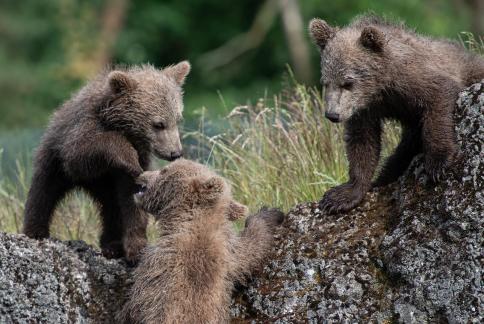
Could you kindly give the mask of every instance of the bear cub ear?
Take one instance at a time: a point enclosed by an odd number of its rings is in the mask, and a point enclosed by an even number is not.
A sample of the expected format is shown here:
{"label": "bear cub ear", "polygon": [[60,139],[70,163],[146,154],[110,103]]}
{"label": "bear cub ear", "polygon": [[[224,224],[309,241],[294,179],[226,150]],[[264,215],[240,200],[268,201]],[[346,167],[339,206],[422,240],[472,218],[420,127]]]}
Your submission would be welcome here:
{"label": "bear cub ear", "polygon": [[315,44],[322,49],[324,49],[329,40],[335,36],[337,29],[332,27],[325,21],[321,19],[315,18],[310,21],[309,25],[309,29],[310,35]]}
{"label": "bear cub ear", "polygon": [[212,201],[217,199],[223,192],[225,187],[225,181],[221,177],[213,176],[209,178],[202,178],[198,177],[192,180],[191,186],[192,188],[192,193],[197,196],[200,201],[212,202]]}
{"label": "bear cub ear", "polygon": [[385,41],[385,35],[381,31],[374,27],[368,26],[363,28],[360,38],[360,42],[364,47],[369,49],[375,52],[382,52],[384,47]]}
{"label": "bear cub ear", "polygon": [[174,79],[179,86],[183,85],[185,81],[186,77],[189,73],[191,69],[191,64],[187,61],[183,61],[173,66],[168,67],[162,70],[166,75]]}
{"label": "bear cub ear", "polygon": [[248,213],[248,209],[246,206],[239,203],[233,200],[232,200],[229,205],[227,213],[227,218],[231,221],[237,220],[245,217]]}
{"label": "bear cub ear", "polygon": [[112,91],[116,94],[126,92],[135,88],[136,86],[136,81],[131,78],[127,73],[120,71],[113,71],[109,74],[108,78],[110,87]]}

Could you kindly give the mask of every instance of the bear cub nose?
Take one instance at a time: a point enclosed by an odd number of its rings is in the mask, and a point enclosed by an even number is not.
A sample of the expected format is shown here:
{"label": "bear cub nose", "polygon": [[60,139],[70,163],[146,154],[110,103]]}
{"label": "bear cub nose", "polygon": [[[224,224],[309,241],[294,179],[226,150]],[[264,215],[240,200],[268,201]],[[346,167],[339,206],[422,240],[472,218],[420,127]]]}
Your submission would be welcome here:
{"label": "bear cub nose", "polygon": [[340,118],[340,115],[338,113],[326,112],[325,113],[325,117],[330,120],[330,121],[335,123],[339,122]]}
{"label": "bear cub nose", "polygon": [[170,157],[170,161],[173,161],[177,159],[182,157],[183,156],[183,152],[181,151],[177,152],[171,152]]}

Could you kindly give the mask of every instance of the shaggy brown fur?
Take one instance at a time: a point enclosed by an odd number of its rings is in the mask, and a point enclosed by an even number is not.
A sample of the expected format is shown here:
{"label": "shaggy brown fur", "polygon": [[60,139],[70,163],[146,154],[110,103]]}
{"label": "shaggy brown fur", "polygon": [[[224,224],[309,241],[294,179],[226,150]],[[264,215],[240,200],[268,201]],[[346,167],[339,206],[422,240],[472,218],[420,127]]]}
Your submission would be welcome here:
{"label": "shaggy brown fur", "polygon": [[135,261],[140,251],[146,244],[146,217],[135,205],[133,199],[134,179],[149,167],[151,153],[169,161],[181,156],[182,151],[177,124],[182,117],[183,104],[181,87],[190,69],[189,62],[183,62],[160,71],[149,65],[103,72],[78,92],[55,113],[36,153],[33,178],[26,205],[23,232],[30,237],[43,238],[49,237],[49,228],[54,208],[67,192],[78,187],[86,190],[100,206],[103,228],[100,244],[105,256],[118,258],[124,254],[129,261]]}
{"label": "shaggy brown fur", "polygon": [[458,151],[454,131],[453,110],[459,90],[484,78],[484,59],[467,51],[459,44],[445,40],[438,40],[418,35],[399,24],[393,24],[373,15],[356,18],[349,26],[340,29],[332,27],[322,20],[313,18],[309,27],[311,36],[321,52],[322,66],[322,82],[325,89],[326,117],[334,122],[345,122],[345,138],[347,154],[350,166],[348,182],[329,190],[320,202],[321,207],[332,212],[349,210],[356,206],[370,188],[372,179],[380,157],[380,142],[383,119],[392,119],[400,121],[403,129],[401,142],[387,161],[373,185],[380,186],[393,182],[405,171],[414,156],[420,152],[424,153],[426,170],[432,180],[437,181],[443,176],[445,170],[455,159]]}
{"label": "shaggy brown fur", "polygon": [[[135,196],[138,205],[144,210],[154,215],[159,222],[160,239],[155,245],[145,249],[138,267],[134,273],[134,281],[129,298],[121,315],[121,320],[125,322],[142,323],[223,323],[229,321],[228,310],[234,281],[241,281],[257,267],[269,253],[273,239],[272,228],[283,221],[283,214],[277,210],[262,210],[257,214],[250,216],[242,233],[238,237],[234,232],[233,227],[226,217],[232,199],[229,187],[224,180],[203,166],[186,160],[178,160],[159,171],[146,172],[138,179],[142,189]],[[194,176],[189,173],[194,167],[199,169],[199,173]]]}

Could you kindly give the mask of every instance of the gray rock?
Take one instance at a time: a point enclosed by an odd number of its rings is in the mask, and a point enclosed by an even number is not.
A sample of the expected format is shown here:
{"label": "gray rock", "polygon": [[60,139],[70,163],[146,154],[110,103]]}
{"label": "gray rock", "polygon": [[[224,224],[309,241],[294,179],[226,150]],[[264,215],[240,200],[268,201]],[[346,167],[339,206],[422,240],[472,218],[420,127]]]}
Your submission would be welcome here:
{"label": "gray rock", "polygon": [[[421,159],[415,159],[406,175],[402,177],[397,193],[397,207],[400,211],[397,223],[385,237],[380,248],[388,273],[400,279],[397,292],[399,299],[394,308],[404,322],[441,321],[452,323],[482,322],[484,311],[483,269],[484,253],[483,247],[484,233],[484,153],[483,149],[484,137],[484,89],[480,83],[462,92],[459,97],[456,114],[456,131],[462,154],[461,161],[442,183],[436,186],[427,183],[421,169]],[[420,317],[407,321],[411,309]]]}
{"label": "gray rock", "polygon": [[107,260],[85,243],[81,241],[62,242],[50,240],[37,241],[30,239],[23,235],[19,235],[0,233],[0,323],[106,323],[113,322],[113,315],[123,305],[126,287],[129,283],[129,275],[125,262],[118,260]]}
{"label": "gray rock", "polygon": [[[326,215],[319,210],[316,203],[301,203],[290,211],[283,225],[277,232],[273,255],[246,287],[239,287],[234,295],[231,311],[234,322],[315,323],[386,323],[390,322],[411,323],[439,322],[460,323],[482,323],[484,311],[483,271],[484,255],[484,110],[484,85],[477,84],[462,91],[457,102],[456,130],[462,153],[461,159],[443,181],[435,185],[430,183],[423,168],[421,156],[416,158],[404,176],[394,185],[368,193],[363,204],[352,211],[341,215]],[[126,291],[130,284],[129,270],[122,260],[107,260],[83,242],[35,241],[24,236],[0,233],[0,323],[110,323],[123,304]]]}
{"label": "gray rock", "polygon": [[396,217],[392,205],[393,200],[391,187],[370,193],[362,206],[345,215],[325,215],[318,211],[315,203],[302,204],[294,208],[289,214],[282,228],[276,236],[276,250],[271,260],[250,284],[247,288],[236,293],[232,307],[232,316],[242,321],[268,322],[276,320],[280,323],[289,323],[311,321],[318,323],[324,320],[328,322],[352,322],[381,321],[392,318],[391,305],[395,289],[390,283],[379,256],[378,247],[390,224],[389,220]]}

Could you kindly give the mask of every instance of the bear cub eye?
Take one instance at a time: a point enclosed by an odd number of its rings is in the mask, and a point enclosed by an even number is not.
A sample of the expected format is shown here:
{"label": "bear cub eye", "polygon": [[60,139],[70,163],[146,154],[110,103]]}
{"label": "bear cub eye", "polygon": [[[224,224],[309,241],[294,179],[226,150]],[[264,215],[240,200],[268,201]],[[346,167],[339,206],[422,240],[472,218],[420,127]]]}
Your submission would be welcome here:
{"label": "bear cub eye", "polygon": [[136,184],[135,189],[135,193],[136,195],[140,195],[140,196],[144,194],[146,192],[147,188],[148,187],[144,184]]}
{"label": "bear cub eye", "polygon": [[157,130],[164,130],[166,127],[164,123],[162,122],[154,122],[153,124],[153,128],[155,128]]}
{"label": "bear cub eye", "polygon": [[345,89],[346,90],[351,90],[353,88],[354,82],[353,80],[346,80],[341,84],[341,88]]}

